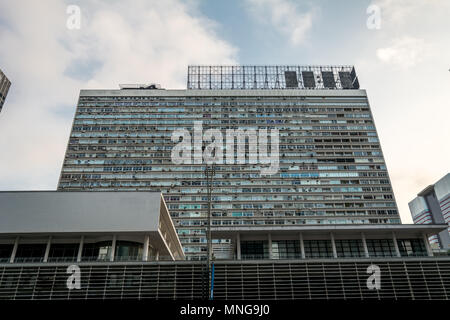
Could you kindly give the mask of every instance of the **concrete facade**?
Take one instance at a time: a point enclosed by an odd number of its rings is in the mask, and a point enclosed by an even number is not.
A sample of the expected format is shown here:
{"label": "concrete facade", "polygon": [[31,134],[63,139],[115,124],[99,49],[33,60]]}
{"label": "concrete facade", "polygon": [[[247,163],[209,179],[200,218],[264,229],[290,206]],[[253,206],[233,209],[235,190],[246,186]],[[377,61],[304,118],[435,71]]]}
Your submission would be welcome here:
{"label": "concrete facade", "polygon": [[[176,144],[171,139],[173,132],[183,128],[192,133],[195,121],[203,122],[204,127],[223,131],[229,129],[256,130],[277,128],[279,132],[279,171],[267,177],[260,174],[263,165],[250,163],[248,159],[242,164],[217,164],[212,193],[212,222],[214,226],[251,225],[256,227],[260,225],[357,224],[399,224],[400,220],[388,173],[365,90],[325,88],[313,89],[247,89],[175,90],[153,89],[81,90],[74,121],[59,182],[58,189],[68,191],[91,190],[143,190],[163,193],[188,259],[197,260],[205,258],[206,250],[205,228],[208,206],[205,179],[205,167],[203,163],[177,164],[172,161],[171,152]],[[305,80],[298,74],[298,84]],[[250,78],[241,78],[247,84]],[[218,239],[224,246],[229,243]]]}
{"label": "concrete facade", "polygon": [[[88,245],[94,246],[90,253],[99,251],[90,257],[97,258],[101,254],[103,259],[113,260],[117,258],[148,260],[162,258],[170,260],[184,259],[184,254],[163,198],[160,193],[140,192],[74,192],[36,191],[34,192],[0,192],[0,243],[3,260],[16,261],[17,250],[23,249],[23,260],[32,259],[47,262],[48,258],[82,260]],[[121,242],[126,252],[133,251],[133,258],[127,255],[122,257],[117,251]],[[104,245],[96,246],[97,242]],[[75,251],[73,245],[78,245]]]}

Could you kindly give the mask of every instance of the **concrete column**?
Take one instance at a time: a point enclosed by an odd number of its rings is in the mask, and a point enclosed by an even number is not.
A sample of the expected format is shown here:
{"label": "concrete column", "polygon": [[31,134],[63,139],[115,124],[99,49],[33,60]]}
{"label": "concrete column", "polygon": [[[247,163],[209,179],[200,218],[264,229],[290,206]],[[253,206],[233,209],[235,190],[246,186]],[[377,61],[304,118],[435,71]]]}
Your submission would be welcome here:
{"label": "concrete column", "polygon": [[17,251],[19,243],[19,241],[20,237],[18,235],[15,240],[13,248],[10,259],[10,263],[14,263],[15,258]]}
{"label": "concrete column", "polygon": [[79,247],[78,249],[77,262],[81,262],[82,258],[82,255],[84,243],[84,235],[82,235],[80,239]]}
{"label": "concrete column", "polygon": [[47,262],[48,260],[51,244],[52,236],[49,236],[47,243],[45,252],[43,262]]}
{"label": "concrete column", "polygon": [[334,234],[332,233],[330,233],[331,243],[332,244],[333,256],[335,258],[337,258],[337,251],[335,241]]}
{"label": "concrete column", "polygon": [[268,233],[268,247],[269,259],[273,259],[272,248],[272,240],[271,233]]}
{"label": "concrete column", "polygon": [[364,252],[366,258],[370,258],[366,240],[365,234],[362,232],[361,231],[361,236]]}
{"label": "concrete column", "polygon": [[306,257],[305,251],[303,238],[303,234],[301,233],[299,233],[300,247],[301,251],[301,255],[302,259],[305,259]]}
{"label": "concrete column", "polygon": [[423,240],[427,251],[427,255],[431,257],[432,255],[433,257],[433,253],[429,242],[428,236],[425,234],[423,234]]}
{"label": "concrete column", "polygon": [[155,256],[155,260],[159,261],[159,250],[155,250],[156,252]]}
{"label": "concrete column", "polygon": [[154,259],[155,257],[155,252],[152,246],[150,246],[149,253],[149,257],[151,261],[156,260]]}
{"label": "concrete column", "polygon": [[395,233],[396,232],[392,232],[392,238],[393,240],[396,253],[397,258],[398,257],[401,257],[400,251],[398,246],[397,239]]}
{"label": "concrete column", "polygon": [[241,260],[241,246],[240,235],[241,234],[237,233],[236,238],[236,244],[237,256],[237,260]]}
{"label": "concrete column", "polygon": [[115,251],[117,239],[117,235],[113,235],[112,244],[110,254],[110,261],[113,262],[115,257]]}
{"label": "concrete column", "polygon": [[142,260],[144,261],[148,261],[149,242],[149,237],[147,234],[144,238],[143,251],[143,255]]}

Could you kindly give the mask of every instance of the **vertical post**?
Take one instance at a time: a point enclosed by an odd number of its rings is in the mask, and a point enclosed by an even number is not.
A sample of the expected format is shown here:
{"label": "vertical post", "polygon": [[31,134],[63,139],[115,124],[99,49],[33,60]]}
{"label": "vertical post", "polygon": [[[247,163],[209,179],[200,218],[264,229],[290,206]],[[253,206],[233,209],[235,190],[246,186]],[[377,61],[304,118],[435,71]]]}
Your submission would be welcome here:
{"label": "vertical post", "polygon": [[334,235],[331,231],[330,235],[332,247],[333,255],[334,258],[337,258],[337,253],[335,241]]}
{"label": "vertical post", "polygon": [[10,259],[10,263],[14,263],[15,258],[17,251],[19,243],[19,236],[17,236],[15,240],[13,248]]}
{"label": "vertical post", "polygon": [[300,232],[299,235],[300,245],[301,253],[301,257],[302,259],[306,259],[305,248],[304,249],[303,233]]}
{"label": "vertical post", "polygon": [[[206,276],[208,282],[206,287],[208,288],[207,292],[211,291],[211,277],[210,270],[211,266],[212,250],[211,224],[211,213],[212,191],[212,184],[213,178],[215,174],[215,167],[213,163],[210,168],[209,164],[206,166],[205,171],[207,186],[208,203],[207,222],[207,264],[206,268],[207,278]],[[210,74],[210,82],[211,80],[211,72]]]}
{"label": "vertical post", "polygon": [[144,239],[143,248],[143,255],[142,260],[144,261],[148,261],[149,242],[149,235],[145,235]]}
{"label": "vertical post", "polygon": [[78,249],[77,262],[81,262],[82,258],[82,254],[84,245],[84,235],[82,235],[80,239],[79,247]]}
{"label": "vertical post", "polygon": [[158,261],[159,261],[159,250],[156,250],[155,248],[155,260]]}
{"label": "vertical post", "polygon": [[269,259],[273,259],[272,248],[272,239],[270,231],[268,234],[268,249]]}
{"label": "vertical post", "polygon": [[210,296],[210,300],[213,300],[214,298],[214,280],[215,272],[214,263],[212,263],[211,276],[211,285]]}
{"label": "vertical post", "polygon": [[240,235],[241,234],[237,233],[236,238],[236,246],[237,256],[237,260],[241,260],[241,246]]}
{"label": "vertical post", "polygon": [[397,240],[395,233],[396,232],[392,232],[392,237],[394,244],[394,246],[396,254],[397,257],[401,257],[401,256],[398,245]]}
{"label": "vertical post", "polygon": [[424,232],[423,236],[423,240],[426,248],[427,254],[427,255],[431,257],[432,255],[433,257],[433,254],[429,241],[428,237]]}
{"label": "vertical post", "polygon": [[53,236],[49,236],[48,239],[45,252],[43,262],[47,262],[48,260],[51,244],[52,238],[52,237]]}
{"label": "vertical post", "polygon": [[110,261],[113,262],[115,257],[115,252],[117,239],[117,235],[113,235],[112,244],[110,252]]}
{"label": "vertical post", "polygon": [[364,253],[366,258],[369,258],[369,253],[367,245],[366,238],[364,232],[361,232],[362,243],[363,245]]}

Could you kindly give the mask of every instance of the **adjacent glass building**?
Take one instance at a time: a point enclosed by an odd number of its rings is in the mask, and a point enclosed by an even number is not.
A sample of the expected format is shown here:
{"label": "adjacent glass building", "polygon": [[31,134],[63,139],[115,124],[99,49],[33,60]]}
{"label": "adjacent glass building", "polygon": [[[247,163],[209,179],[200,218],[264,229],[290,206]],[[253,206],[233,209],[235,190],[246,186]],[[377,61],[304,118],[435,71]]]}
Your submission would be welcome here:
{"label": "adjacent glass building", "polygon": [[0,113],[2,109],[4,103],[11,84],[11,83],[2,71],[0,68]]}
{"label": "adjacent glass building", "polygon": [[[172,150],[178,142],[172,139],[173,132],[179,128],[194,133],[194,123],[201,123],[204,129],[216,129],[225,135],[226,130],[279,130],[279,167],[276,173],[262,176],[261,169],[268,164],[250,161],[249,137],[244,138],[245,149],[233,146],[232,153],[236,156],[244,150],[247,156],[244,163],[216,163],[212,194],[212,223],[215,228],[236,226],[240,227],[354,224],[399,224],[400,220],[391,184],[367,97],[366,90],[360,89],[354,67],[348,66],[189,66],[186,90],[164,90],[157,86],[125,85],[119,90],[81,90],[59,183],[58,190],[66,191],[87,190],[141,190],[162,192],[188,259],[198,260],[206,257],[205,225],[208,211],[207,185],[204,162],[176,163],[172,158]],[[193,145],[191,150],[204,150],[207,143]],[[230,239],[218,239],[215,244],[229,245]],[[281,248],[277,251],[287,250],[297,252],[298,248]],[[274,152],[276,147],[272,144],[269,151]]]}
{"label": "adjacent glass building", "polygon": [[429,238],[430,242],[433,247],[448,250],[450,249],[450,172],[434,184],[427,187],[418,194],[416,198],[409,202],[409,206],[412,217],[415,224],[447,224],[449,225],[448,229],[441,232],[440,233]]}

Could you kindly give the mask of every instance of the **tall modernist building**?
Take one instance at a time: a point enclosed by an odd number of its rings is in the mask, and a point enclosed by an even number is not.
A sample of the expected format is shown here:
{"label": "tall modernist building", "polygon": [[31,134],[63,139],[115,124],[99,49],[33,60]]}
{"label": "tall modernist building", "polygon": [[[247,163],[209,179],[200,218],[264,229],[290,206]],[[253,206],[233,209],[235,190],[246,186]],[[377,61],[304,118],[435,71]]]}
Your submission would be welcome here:
{"label": "tall modernist building", "polygon": [[416,198],[409,203],[410,210],[414,223],[419,224],[449,224],[449,228],[430,238],[430,243],[434,246],[443,249],[450,249],[450,172],[433,185],[430,185],[419,193]]}
{"label": "tall modernist building", "polygon": [[[226,135],[227,130],[238,130],[237,143],[223,153],[230,152],[233,157],[248,154],[244,161],[223,161],[216,163],[213,181],[211,211],[214,228],[236,226],[243,227],[360,224],[399,224],[400,220],[394,196],[366,92],[360,88],[353,66],[189,66],[186,90],[164,90],[157,86],[125,85],[118,90],[81,90],[58,187],[60,191],[101,190],[140,190],[162,192],[188,259],[195,260],[204,258],[206,250],[205,225],[209,205],[205,172],[206,166],[200,155],[209,143],[201,142],[202,132],[195,131],[194,124],[201,125],[204,133],[208,129],[216,129]],[[251,160],[252,154],[250,132],[274,132],[277,128],[279,137],[267,136],[269,153],[273,155],[279,150],[277,169],[269,174],[261,174],[270,164]],[[193,158],[183,162],[173,161],[172,152],[181,139],[173,139],[174,130],[183,130],[193,136],[192,142]],[[218,240],[225,248],[230,242],[226,240]],[[200,144],[193,141],[200,135]]]}
{"label": "tall modernist building", "polygon": [[0,113],[2,109],[4,103],[11,84],[11,83],[2,71],[0,68]]}

